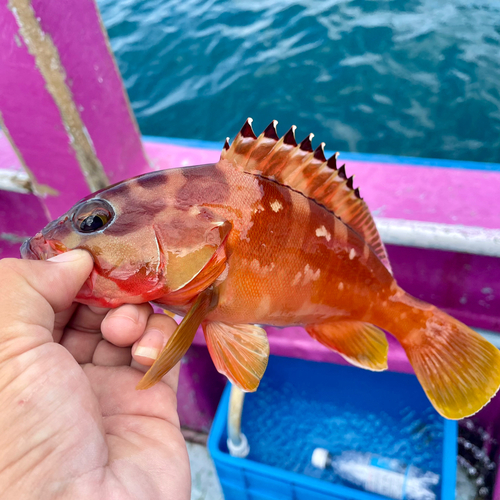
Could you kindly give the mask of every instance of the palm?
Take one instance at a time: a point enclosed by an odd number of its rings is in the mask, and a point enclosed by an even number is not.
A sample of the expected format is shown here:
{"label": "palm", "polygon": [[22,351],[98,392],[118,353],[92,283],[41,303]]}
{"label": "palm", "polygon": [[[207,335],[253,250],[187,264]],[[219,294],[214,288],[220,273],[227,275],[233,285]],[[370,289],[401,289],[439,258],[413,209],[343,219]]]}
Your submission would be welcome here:
{"label": "palm", "polygon": [[161,498],[178,500],[189,498],[189,462],[176,411],[176,373],[167,374],[163,382],[146,391],[136,391],[135,387],[147,367],[137,361],[148,362],[138,357],[132,360],[131,347],[150,327],[166,336],[176,327],[171,320],[162,315],[151,315],[150,306],[124,306],[105,317],[107,311],[73,305],[52,316],[53,328],[34,320],[47,312],[35,307],[24,311],[22,328],[29,333],[17,343],[4,342],[7,358],[0,372],[0,428],[10,431],[0,435],[0,480],[5,498],[25,498],[33,495],[42,498]]}

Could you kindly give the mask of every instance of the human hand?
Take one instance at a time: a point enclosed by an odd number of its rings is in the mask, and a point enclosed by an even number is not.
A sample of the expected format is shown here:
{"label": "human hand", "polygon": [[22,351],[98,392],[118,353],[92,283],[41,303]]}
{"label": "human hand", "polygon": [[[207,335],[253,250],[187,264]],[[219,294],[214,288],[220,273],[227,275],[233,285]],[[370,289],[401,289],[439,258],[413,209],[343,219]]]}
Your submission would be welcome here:
{"label": "human hand", "polygon": [[111,311],[76,304],[72,301],[90,273],[93,263],[89,253],[79,250],[60,255],[51,262],[5,259],[0,262],[0,498],[11,499],[39,498],[167,499],[182,500],[190,497],[190,472],[186,446],[181,433],[176,407],[178,367],[165,376],[162,382],[147,391],[136,391],[135,387],[176,326],[173,320],[164,315],[154,314],[150,305],[126,305]]}

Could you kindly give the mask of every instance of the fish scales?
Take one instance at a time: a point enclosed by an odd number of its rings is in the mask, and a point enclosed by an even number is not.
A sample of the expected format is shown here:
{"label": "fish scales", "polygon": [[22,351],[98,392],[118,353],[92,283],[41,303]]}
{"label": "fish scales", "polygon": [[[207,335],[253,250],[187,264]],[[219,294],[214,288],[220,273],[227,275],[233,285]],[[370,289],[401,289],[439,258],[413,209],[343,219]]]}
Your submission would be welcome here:
{"label": "fish scales", "polygon": [[280,139],[273,121],[259,137],[255,136],[249,119],[231,145],[227,140],[218,163],[149,173],[93,193],[24,244],[21,253],[24,258],[45,259],[77,247],[90,251],[95,261],[93,272],[77,296],[80,303],[109,307],[150,301],[185,317],[137,388],[146,389],[161,379],[182,357],[201,324],[215,367],[244,391],[255,391],[268,363],[269,345],[261,324],[280,326],[302,325],[311,336],[357,366],[376,371],[387,369],[388,344],[384,330],[394,335],[403,346],[421,384],[435,408],[447,418],[461,418],[480,410],[500,387],[500,352],[474,331],[433,306],[407,295],[395,282],[386,251],[369,210],[343,167],[337,168],[337,156],[325,159],[323,143],[313,151],[310,135],[297,145],[294,126]]}
{"label": "fish scales", "polygon": [[[324,208],[301,194],[277,183],[254,175],[229,171],[227,179],[240,186],[247,183],[257,189],[251,211],[251,219],[246,216],[242,220],[230,219],[236,227],[241,227],[241,231],[235,231],[228,240],[228,276],[219,286],[219,302],[217,307],[206,319],[226,322],[271,324],[279,326],[306,324],[312,320],[340,318],[344,319],[367,307],[368,301],[351,300],[356,296],[380,292],[367,286],[367,280],[382,284],[384,276],[389,287],[393,280],[387,270],[370,250],[368,257],[373,259],[374,266],[367,267],[366,245],[362,238]],[[230,201],[237,213],[242,213],[249,205],[248,198],[236,197]],[[336,281],[350,284],[341,291],[332,284]],[[315,234],[319,228],[324,228],[330,238]],[[232,218],[226,209],[218,213],[223,217]]]}

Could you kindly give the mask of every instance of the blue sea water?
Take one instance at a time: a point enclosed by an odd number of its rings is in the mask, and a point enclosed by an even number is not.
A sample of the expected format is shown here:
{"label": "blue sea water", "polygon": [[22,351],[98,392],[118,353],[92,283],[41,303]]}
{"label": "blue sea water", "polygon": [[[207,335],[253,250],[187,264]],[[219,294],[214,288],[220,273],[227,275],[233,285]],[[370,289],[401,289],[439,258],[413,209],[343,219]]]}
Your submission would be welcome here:
{"label": "blue sea water", "polygon": [[494,162],[500,162],[500,0],[97,0],[142,133],[150,135],[220,141],[235,134],[248,116],[254,117],[254,129],[259,132],[273,119],[280,120],[279,130],[282,134],[293,124],[298,125],[298,139],[313,131],[318,141],[326,141],[328,149],[396,155]]}

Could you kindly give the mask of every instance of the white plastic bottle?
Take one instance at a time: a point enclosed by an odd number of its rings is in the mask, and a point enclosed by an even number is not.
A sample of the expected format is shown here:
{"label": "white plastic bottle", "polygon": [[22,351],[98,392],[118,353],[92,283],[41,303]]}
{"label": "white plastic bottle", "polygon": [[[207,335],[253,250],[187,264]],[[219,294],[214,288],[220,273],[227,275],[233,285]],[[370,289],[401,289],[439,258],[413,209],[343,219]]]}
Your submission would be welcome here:
{"label": "white plastic bottle", "polygon": [[411,465],[407,465],[395,459],[390,459],[367,453],[352,451],[345,451],[338,455],[332,455],[328,450],[321,448],[316,448],[313,453],[311,463],[316,467],[322,469],[330,468],[343,480],[365,491],[388,497],[397,500],[436,500],[440,476],[430,471],[424,471]]}

